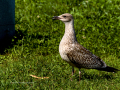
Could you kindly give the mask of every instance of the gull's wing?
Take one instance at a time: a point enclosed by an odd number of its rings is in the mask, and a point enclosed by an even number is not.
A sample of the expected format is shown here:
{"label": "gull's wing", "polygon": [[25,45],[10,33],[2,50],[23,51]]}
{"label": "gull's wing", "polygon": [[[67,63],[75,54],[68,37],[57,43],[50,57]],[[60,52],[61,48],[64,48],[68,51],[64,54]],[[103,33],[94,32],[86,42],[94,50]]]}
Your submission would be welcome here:
{"label": "gull's wing", "polygon": [[77,42],[74,44],[72,44],[69,46],[70,50],[67,54],[67,55],[69,59],[73,65],[79,68],[95,68],[93,69],[105,68],[106,66],[107,65],[103,62],[105,61],[103,61],[98,57],[93,54],[88,50],[78,43]]}

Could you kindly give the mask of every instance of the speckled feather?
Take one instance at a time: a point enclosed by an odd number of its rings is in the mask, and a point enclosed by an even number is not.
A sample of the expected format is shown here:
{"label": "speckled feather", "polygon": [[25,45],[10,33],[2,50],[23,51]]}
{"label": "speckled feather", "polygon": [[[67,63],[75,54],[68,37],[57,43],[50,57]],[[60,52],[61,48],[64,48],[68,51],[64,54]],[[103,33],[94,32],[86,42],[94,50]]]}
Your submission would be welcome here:
{"label": "speckled feather", "polygon": [[68,45],[70,46],[68,47],[73,49],[70,49],[68,53],[67,54],[68,57],[71,63],[73,63],[74,66],[80,68],[92,68],[93,69],[102,68],[106,67],[106,64],[98,57],[93,54],[88,50],[82,46],[77,42],[75,42],[74,45]]}

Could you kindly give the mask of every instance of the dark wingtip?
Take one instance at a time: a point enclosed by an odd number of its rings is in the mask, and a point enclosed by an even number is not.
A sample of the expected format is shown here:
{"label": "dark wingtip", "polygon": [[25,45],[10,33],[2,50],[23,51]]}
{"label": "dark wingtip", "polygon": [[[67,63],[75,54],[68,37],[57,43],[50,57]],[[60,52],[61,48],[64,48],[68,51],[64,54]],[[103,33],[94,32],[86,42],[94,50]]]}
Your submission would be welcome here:
{"label": "dark wingtip", "polygon": [[106,68],[101,68],[97,70],[100,70],[110,72],[115,72],[120,71],[120,70],[117,69],[112,67],[107,66]]}

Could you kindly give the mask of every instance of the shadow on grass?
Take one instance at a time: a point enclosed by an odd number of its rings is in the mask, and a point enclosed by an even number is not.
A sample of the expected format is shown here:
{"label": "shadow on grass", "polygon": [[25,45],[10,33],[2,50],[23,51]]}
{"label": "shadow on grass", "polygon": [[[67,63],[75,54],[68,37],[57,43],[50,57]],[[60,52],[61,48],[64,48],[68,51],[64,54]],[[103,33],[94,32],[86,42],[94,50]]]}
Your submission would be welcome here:
{"label": "shadow on grass", "polygon": [[24,41],[27,43],[28,43],[27,40],[27,38],[32,38],[33,41],[35,38],[42,40],[44,37],[44,41],[41,43],[35,42],[37,43],[33,42],[35,43],[31,43],[34,45],[31,47],[36,48],[39,46],[37,45],[43,46],[46,40],[47,42],[49,38],[50,40],[49,36],[45,35],[33,34],[28,36],[27,33],[28,33],[27,30],[17,30],[16,29],[15,34],[13,37],[9,38],[7,37],[2,40],[0,44],[0,54],[3,55],[7,53],[8,51],[8,49],[13,48],[11,47],[15,47],[13,46],[18,44],[21,45],[21,43],[17,43],[19,39],[20,41],[24,36],[26,40]]}
{"label": "shadow on grass", "polygon": [[23,38],[24,35],[25,37],[26,31],[23,32],[22,30],[17,30],[16,32],[15,30],[15,35],[13,37],[9,38],[7,37],[2,40],[0,46],[0,54],[2,55],[6,53],[7,51],[7,49],[12,48],[17,42],[19,40]]}
{"label": "shadow on grass", "polygon": [[[87,73],[83,71],[81,72],[81,80],[86,80],[86,79],[91,81],[91,80],[112,80],[112,79],[115,79],[115,75],[114,75],[115,73],[108,72],[108,73],[103,71],[103,72],[101,72],[101,74],[97,74],[97,73]],[[78,74],[75,74],[75,78],[77,81],[79,81],[79,75]],[[104,72],[104,73],[103,72]]]}
{"label": "shadow on grass", "polygon": [[[97,75],[99,74],[94,74],[82,73],[81,78],[81,80],[85,80],[86,79],[91,80],[95,79],[94,80],[98,79],[96,80],[102,80],[100,79],[106,80],[104,79],[111,80],[115,78],[113,74],[108,75],[110,74],[106,74],[108,73]],[[79,76],[78,76],[76,78],[79,82]]]}

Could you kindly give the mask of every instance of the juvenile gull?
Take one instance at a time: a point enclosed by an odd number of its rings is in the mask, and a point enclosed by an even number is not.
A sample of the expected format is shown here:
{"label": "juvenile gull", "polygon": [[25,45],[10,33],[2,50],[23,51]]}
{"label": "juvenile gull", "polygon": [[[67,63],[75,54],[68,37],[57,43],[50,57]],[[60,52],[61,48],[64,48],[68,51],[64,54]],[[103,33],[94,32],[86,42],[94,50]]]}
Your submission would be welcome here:
{"label": "juvenile gull", "polygon": [[110,72],[115,72],[119,70],[112,67],[107,66],[104,61],[103,62],[100,58],[93,54],[88,50],[77,42],[77,41],[74,28],[74,23],[73,16],[71,14],[67,13],[66,13],[64,14],[63,14],[59,16],[54,16],[53,19],[61,20],[61,21],[65,23],[65,32],[63,37],[59,45],[59,52],[62,59],[69,63],[72,67],[72,76],[74,73],[74,67],[80,68],[79,69],[79,81],[81,77],[80,67],[81,68],[94,69]]}

